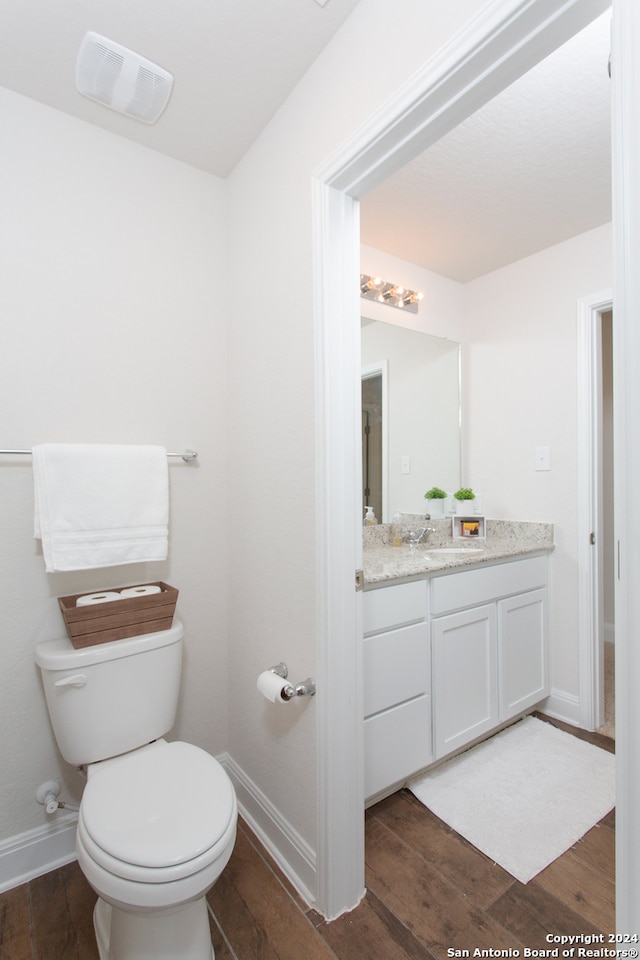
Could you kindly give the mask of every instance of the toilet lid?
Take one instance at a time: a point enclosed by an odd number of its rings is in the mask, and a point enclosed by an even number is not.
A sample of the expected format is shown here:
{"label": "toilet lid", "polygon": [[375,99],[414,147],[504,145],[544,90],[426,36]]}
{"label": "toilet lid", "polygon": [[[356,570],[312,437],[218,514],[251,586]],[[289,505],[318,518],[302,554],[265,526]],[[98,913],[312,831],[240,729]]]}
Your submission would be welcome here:
{"label": "toilet lid", "polygon": [[194,745],[178,742],[162,742],[127,755],[94,771],[87,783],[82,797],[81,812],[85,828],[93,841],[109,855],[125,863],[154,868],[169,867],[194,859],[215,845],[227,830],[235,809],[233,787],[225,771],[213,757]]}

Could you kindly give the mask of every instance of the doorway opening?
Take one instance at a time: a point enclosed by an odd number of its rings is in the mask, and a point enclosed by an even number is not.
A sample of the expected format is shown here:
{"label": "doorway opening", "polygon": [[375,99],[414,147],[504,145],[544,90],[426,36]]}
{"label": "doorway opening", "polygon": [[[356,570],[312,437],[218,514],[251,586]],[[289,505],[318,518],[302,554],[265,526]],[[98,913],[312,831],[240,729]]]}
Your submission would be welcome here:
{"label": "doorway opening", "polygon": [[604,652],[602,685],[603,710],[600,716],[599,731],[615,740],[615,560],[613,438],[613,310],[607,310],[601,314],[602,423],[602,484],[603,492],[602,515],[603,563],[602,573],[603,589],[603,624],[601,644]]}
{"label": "doorway opening", "polygon": [[579,589],[580,697],[579,724],[586,729],[599,731],[613,738],[615,713],[614,668],[616,551],[614,527],[613,374],[613,311],[611,290],[583,299],[578,305],[579,376],[578,381],[578,437]]}
{"label": "doorway opening", "polygon": [[[354,279],[360,274],[358,251],[358,199],[420,151],[428,147],[544,55],[562,43],[607,6],[604,2],[598,11],[586,0],[546,3],[534,0],[507,10],[496,4],[490,17],[473,20],[465,36],[456,38],[456,50],[449,50],[412,79],[385,109],[345,144],[316,174],[314,182],[315,255],[318,377],[318,567],[320,571],[318,593],[318,673],[325,692],[319,718],[319,758],[318,905],[327,918],[336,916],[358,901],[364,886],[362,822],[363,797],[362,660],[358,639],[361,635],[361,596],[354,592],[354,574],[362,555],[361,498],[361,455],[354,442],[360,431],[360,380],[355,390],[354,372],[360,368],[357,332],[358,292]],[[343,371],[344,377],[329,376],[335,369]]]}
{"label": "doorway opening", "polygon": [[382,522],[385,512],[383,508],[383,491],[386,487],[383,475],[383,465],[386,461],[385,422],[385,382],[384,371],[381,365],[364,369],[361,377],[362,405],[362,502],[364,509],[371,507],[378,522]]}

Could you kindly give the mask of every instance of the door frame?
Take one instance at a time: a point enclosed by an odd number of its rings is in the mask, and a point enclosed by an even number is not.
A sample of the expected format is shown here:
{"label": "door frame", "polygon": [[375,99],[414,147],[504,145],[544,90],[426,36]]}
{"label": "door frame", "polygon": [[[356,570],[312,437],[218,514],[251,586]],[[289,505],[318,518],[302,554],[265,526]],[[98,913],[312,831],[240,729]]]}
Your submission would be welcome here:
{"label": "door frame", "polygon": [[[364,894],[364,828],[361,593],[357,593],[354,572],[361,567],[362,543],[358,498],[361,468],[356,451],[359,428],[359,198],[436,141],[610,6],[602,0],[493,0],[316,171],[313,181],[314,305],[316,340],[317,470],[317,669],[324,695],[318,701],[318,783],[317,908],[329,919],[353,908]],[[640,334],[626,318],[640,315],[640,280],[634,277],[634,264],[640,254],[640,189],[633,173],[640,165],[640,84],[634,46],[640,39],[640,10],[633,0],[613,0],[614,202],[616,336],[613,349],[616,366],[616,530],[623,566],[619,568],[616,594],[617,775],[617,929],[633,933],[640,920],[640,823],[636,824],[634,800],[640,796],[640,698],[633,697],[633,686],[640,678],[640,644],[631,650],[626,638],[640,634],[640,609],[632,585],[640,576],[640,521],[634,517],[639,536],[628,550],[626,497],[640,468],[640,432],[631,439],[631,428],[640,410],[640,390],[632,363],[640,353]]]}
{"label": "door frame", "polygon": [[578,512],[578,631],[579,653],[579,724],[586,729],[595,731],[603,721],[603,570],[604,562],[602,514],[602,384],[601,315],[613,307],[613,292],[608,290],[578,300],[578,464],[577,504]]}

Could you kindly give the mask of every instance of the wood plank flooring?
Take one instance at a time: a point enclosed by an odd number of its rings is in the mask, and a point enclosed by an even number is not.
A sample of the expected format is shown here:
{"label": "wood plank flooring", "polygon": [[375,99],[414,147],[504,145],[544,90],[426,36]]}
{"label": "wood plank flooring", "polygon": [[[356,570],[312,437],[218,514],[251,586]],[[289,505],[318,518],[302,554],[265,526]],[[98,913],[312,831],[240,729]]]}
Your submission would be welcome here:
{"label": "wood plank flooring", "polygon": [[[518,882],[421,805],[408,790],[402,790],[371,808],[366,814],[366,896],[355,910],[330,923],[304,904],[246,824],[240,822],[236,847],[227,868],[208,896],[216,960],[366,960],[444,960],[452,950],[513,950],[512,956],[523,956],[523,948],[549,949],[546,934],[610,933],[615,931],[614,891],[615,883],[614,846],[615,818],[613,811],[573,847],[525,886]],[[75,862],[0,895],[0,960],[99,960],[92,927],[93,894]],[[570,731],[613,751],[613,741],[566,727]]]}

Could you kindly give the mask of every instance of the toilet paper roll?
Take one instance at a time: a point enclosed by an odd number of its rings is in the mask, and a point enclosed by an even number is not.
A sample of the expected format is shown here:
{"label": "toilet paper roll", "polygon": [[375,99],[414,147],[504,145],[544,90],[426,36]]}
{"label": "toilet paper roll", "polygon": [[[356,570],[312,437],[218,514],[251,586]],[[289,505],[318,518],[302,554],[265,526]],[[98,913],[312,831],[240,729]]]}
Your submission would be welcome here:
{"label": "toilet paper roll", "polygon": [[124,589],[120,591],[120,596],[123,598],[128,598],[156,594],[161,592],[160,586],[153,584],[147,584]]}
{"label": "toilet paper roll", "polygon": [[107,591],[77,597],[76,606],[83,606],[87,605],[107,602],[121,599],[119,592]]}
{"label": "toilet paper roll", "polygon": [[269,670],[262,672],[257,679],[257,689],[266,699],[272,702],[281,703],[289,702],[290,698],[283,695],[284,688],[290,686],[287,680],[281,677]]}

